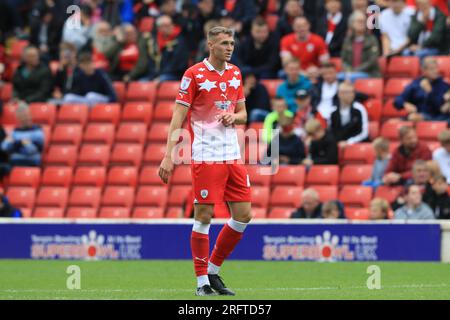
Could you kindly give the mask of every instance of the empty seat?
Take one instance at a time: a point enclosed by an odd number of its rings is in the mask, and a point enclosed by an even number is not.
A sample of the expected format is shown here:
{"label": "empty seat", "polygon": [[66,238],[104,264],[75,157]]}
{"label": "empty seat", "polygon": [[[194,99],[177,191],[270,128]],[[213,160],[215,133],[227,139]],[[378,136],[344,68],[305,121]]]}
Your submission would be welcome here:
{"label": "empty seat", "polygon": [[121,117],[121,122],[137,122],[142,123],[149,124],[150,120],[152,116],[153,110],[152,104],[148,102],[128,102],[125,103]]}
{"label": "empty seat", "polygon": [[63,208],[43,207],[36,207],[33,214],[33,218],[41,218],[54,219],[63,218],[64,216],[64,210]]}
{"label": "empty seat", "polygon": [[450,78],[450,57],[448,56],[436,56],[433,58],[435,58],[438,64],[439,70],[442,76],[445,77]]}
{"label": "empty seat", "polygon": [[73,167],[75,163],[77,156],[77,147],[73,145],[51,145],[45,158],[45,165],[53,165],[68,166]]}
{"label": "empty seat", "polygon": [[115,128],[113,124],[103,123],[91,123],[87,125],[87,126],[83,136],[83,143],[96,144],[105,144],[110,145],[114,142]]}
{"label": "empty seat", "polygon": [[406,126],[413,126],[412,122],[408,121],[404,121],[393,120],[389,121],[385,121],[381,127],[381,136],[389,140],[394,141],[398,141],[399,139],[399,131],[401,127]]}
{"label": "empty seat", "polygon": [[324,202],[336,200],[338,199],[338,187],[336,186],[316,185],[318,186],[310,186],[309,188],[313,189],[318,193],[320,201],[323,203]]}
{"label": "empty seat", "polygon": [[148,132],[147,139],[149,142],[165,142],[167,141],[170,124],[168,123],[153,123],[150,128]]}
{"label": "empty seat", "polygon": [[180,185],[176,186],[173,186],[170,190],[168,198],[168,202],[167,205],[170,206],[184,206],[189,196],[191,196],[192,186],[188,185]]}
{"label": "empty seat", "polygon": [[111,154],[110,161],[112,165],[117,165],[138,166],[141,164],[143,153],[143,146],[140,144],[130,144],[120,143],[115,145]]}
{"label": "empty seat", "polygon": [[106,167],[77,167],[74,177],[73,184],[75,186],[88,186],[103,187],[105,183],[106,179]]}
{"label": "empty seat", "polygon": [[71,207],[80,207],[87,208],[85,207],[96,209],[99,207],[101,198],[101,188],[97,187],[89,187],[84,186],[80,187],[74,187],[71,192],[68,205]]}
{"label": "empty seat", "polygon": [[276,186],[277,185],[284,185],[303,186],[305,179],[305,167],[298,165],[289,165],[287,166],[280,166],[277,173],[273,175],[272,180],[272,185]]}
{"label": "empty seat", "polygon": [[73,172],[71,167],[46,167],[44,171],[42,176],[42,180],[41,184],[44,186],[50,186],[69,187],[72,180],[72,176]]}
{"label": "empty seat", "polygon": [[373,165],[354,165],[350,164],[345,166],[341,169],[340,178],[340,183],[344,185],[361,185],[362,182],[370,179],[372,173]]}
{"label": "empty seat", "polygon": [[173,172],[171,180],[171,184],[174,185],[191,185],[192,183],[191,168],[189,165],[178,165],[180,166],[176,166]]}
{"label": "empty seat", "polygon": [[402,77],[415,78],[419,75],[420,67],[420,62],[418,57],[395,56],[391,58],[387,66],[386,75],[391,78],[396,77]]}
{"label": "empty seat", "polygon": [[138,180],[139,185],[165,185],[159,176],[159,166],[144,166],[141,171],[139,175],[139,182]]}
{"label": "empty seat", "polygon": [[269,28],[270,31],[272,32],[276,31],[277,25],[279,20],[279,16],[276,14],[268,14],[265,19]]}
{"label": "empty seat", "polygon": [[300,206],[303,189],[302,187],[282,186],[276,186],[273,190],[270,197],[270,207],[287,207],[296,208]]}
{"label": "empty seat", "polygon": [[158,101],[163,100],[169,100],[174,101],[178,93],[179,89],[180,86],[179,81],[167,81],[160,83],[157,94],[157,99]]}
{"label": "empty seat", "polygon": [[55,121],[56,117],[56,106],[52,104],[48,103],[41,103],[33,102],[35,103],[30,103],[29,107],[33,121],[34,123],[39,124],[44,124],[52,126]]}
{"label": "empty seat", "polygon": [[267,217],[267,212],[268,212],[267,208],[252,208],[251,212],[252,214],[253,219],[266,219]]}
{"label": "empty seat", "polygon": [[178,207],[168,207],[165,214],[165,218],[172,219],[179,219],[184,217],[184,212],[182,208]]}
{"label": "empty seat", "polygon": [[126,94],[126,90],[125,83],[120,81],[114,81],[113,83],[113,87],[117,97],[118,102],[122,103],[125,99]]}
{"label": "empty seat", "polygon": [[63,187],[42,187],[39,191],[36,201],[36,206],[43,207],[56,207],[64,209],[67,203],[68,197],[68,189]]}
{"label": "empty seat", "polygon": [[393,103],[395,101],[392,99],[388,99],[390,100],[387,100],[382,109],[382,118],[383,120],[387,120],[406,117],[408,113],[405,109],[396,109]]}
{"label": "empty seat", "polygon": [[347,208],[345,211],[345,215],[347,219],[354,220],[368,220],[370,216],[369,210],[366,208]]}
{"label": "empty seat", "polygon": [[63,104],[60,108],[58,113],[57,120],[58,123],[74,123],[79,124],[83,126],[86,124],[88,118],[89,108],[87,105],[81,104]]}
{"label": "empty seat", "polygon": [[402,93],[405,87],[410,83],[411,83],[412,79],[408,78],[390,78],[392,79],[388,79],[385,83],[384,92],[384,98],[387,99],[393,99],[397,96]]}
{"label": "empty seat", "polygon": [[132,218],[137,219],[160,219],[164,218],[164,208],[158,207],[135,207],[133,211]]}
{"label": "empty seat", "polygon": [[130,82],[127,89],[126,94],[126,102],[133,101],[146,101],[152,103],[155,98],[156,86],[154,82],[144,82],[139,81],[135,82]]}
{"label": "empty seat", "polygon": [[96,123],[111,123],[117,126],[120,116],[120,105],[117,103],[107,103],[105,104],[98,104],[93,107],[89,113],[89,122]]}
{"label": "empty seat", "polygon": [[100,209],[99,218],[106,219],[126,219],[130,218],[130,210],[129,208],[117,207],[105,207]]}
{"label": "empty seat", "polygon": [[378,187],[375,192],[374,198],[381,198],[386,200],[390,203],[394,202],[401,194],[403,190],[403,187],[399,186],[393,186],[395,187],[387,186],[383,185]]}
{"label": "empty seat", "polygon": [[[265,168],[264,167],[256,165],[247,165],[246,168],[249,175],[250,182],[252,186],[269,186],[271,182],[272,176],[268,174],[261,174],[265,172],[260,170]],[[271,168],[267,167],[264,169],[267,170]]]}
{"label": "empty seat", "polygon": [[170,122],[171,118],[172,118],[173,110],[175,105],[174,101],[170,100],[166,101],[158,101],[156,104],[154,112],[153,119],[155,121],[166,122]]}
{"label": "empty seat", "polygon": [[19,208],[23,208],[32,209],[34,206],[36,194],[36,189],[29,187],[9,187],[6,194],[10,203],[15,207]]}
{"label": "empty seat", "polygon": [[437,141],[439,133],[447,129],[447,122],[445,121],[422,121],[417,123],[416,124],[416,129],[417,135],[420,140],[435,141]]}
{"label": "empty seat", "polygon": [[378,137],[379,135],[379,122],[375,121],[370,121],[369,124],[369,139],[372,141]]}
{"label": "empty seat", "polygon": [[78,219],[93,219],[97,218],[97,209],[93,208],[88,208],[72,207],[68,207],[66,216],[67,218]]}
{"label": "empty seat", "polygon": [[370,202],[372,198],[372,188],[364,186],[344,186],[339,194],[339,200],[343,203],[345,207],[350,207],[365,208],[369,207]]}
{"label": "empty seat", "polygon": [[296,210],[295,209],[288,207],[275,207],[270,210],[268,217],[270,219],[287,219],[291,218],[292,212]]}
{"label": "empty seat", "polygon": [[53,133],[50,140],[52,144],[64,144],[68,145],[69,144],[77,146],[80,144],[82,136],[82,126],[77,124],[59,124],[54,127]]}
{"label": "empty seat", "polygon": [[102,207],[124,207],[129,209],[132,205],[134,200],[134,188],[130,187],[116,186],[109,186],[106,187],[102,197],[101,203]]}
{"label": "empty seat", "polygon": [[117,131],[115,140],[117,144],[119,142],[130,143],[137,143],[144,144],[146,138],[147,130],[147,126],[142,123],[125,123],[120,125]]}
{"label": "empty seat", "polygon": [[284,81],[280,79],[263,79],[262,81],[261,79],[261,84],[263,84],[267,90],[269,94],[270,97],[272,98],[276,96],[276,92],[279,85]]}
{"label": "empty seat", "polygon": [[337,185],[339,177],[339,167],[336,165],[312,165],[307,174],[306,183],[308,185]]}
{"label": "empty seat", "polygon": [[355,143],[357,144],[347,145],[344,149],[342,155],[341,162],[340,160],[341,165],[350,164],[370,164],[374,162],[375,158],[375,152],[373,147],[371,143]]}
{"label": "empty seat", "polygon": [[269,203],[270,193],[270,188],[267,186],[253,186],[251,189],[252,207],[267,208]]}
{"label": "empty seat", "polygon": [[10,173],[9,178],[9,186],[16,186],[29,187],[36,188],[39,184],[41,176],[41,172],[40,168],[32,167],[13,167]]}
{"label": "empty seat", "polygon": [[16,125],[17,123],[16,112],[18,105],[15,103],[5,103],[3,107],[3,112],[1,115],[1,123],[4,125]]}
{"label": "empty seat", "polygon": [[13,60],[20,60],[23,54],[23,50],[29,45],[29,41],[27,40],[21,40],[17,39],[12,42],[11,47],[10,55]]}
{"label": "empty seat", "polygon": [[4,83],[0,89],[0,99],[5,102],[10,100],[12,96],[13,88],[12,83],[7,82],[5,83]]}
{"label": "empty seat", "polygon": [[81,148],[78,157],[77,165],[85,165],[106,166],[109,160],[110,154],[110,150],[109,146],[105,145],[91,144],[84,144]]}
{"label": "empty seat", "polygon": [[159,207],[163,208],[166,206],[168,199],[168,191],[166,187],[146,186],[142,186],[138,189],[135,200],[134,206],[139,207]]}
{"label": "empty seat", "polygon": [[380,100],[383,98],[383,79],[373,78],[370,78],[366,79],[357,79],[354,84],[355,90],[363,93],[369,95],[370,98],[372,98]]}
{"label": "empty seat", "polygon": [[128,186],[132,186],[132,187],[136,186],[138,173],[137,167],[113,167],[109,170],[107,178],[107,185]]}
{"label": "empty seat", "polygon": [[146,147],[143,160],[145,164],[146,163],[151,164],[158,165],[160,164],[165,154],[166,148],[166,144],[160,143],[151,143]]}
{"label": "empty seat", "polygon": [[369,121],[375,121],[379,122],[381,118],[382,110],[382,100],[380,99],[370,99],[366,101],[365,100],[364,105],[367,111],[369,119]]}
{"label": "empty seat", "polygon": [[153,31],[154,25],[155,20],[154,17],[146,16],[148,17],[142,17],[138,25],[138,30],[143,33],[149,32],[147,33],[149,33]]}

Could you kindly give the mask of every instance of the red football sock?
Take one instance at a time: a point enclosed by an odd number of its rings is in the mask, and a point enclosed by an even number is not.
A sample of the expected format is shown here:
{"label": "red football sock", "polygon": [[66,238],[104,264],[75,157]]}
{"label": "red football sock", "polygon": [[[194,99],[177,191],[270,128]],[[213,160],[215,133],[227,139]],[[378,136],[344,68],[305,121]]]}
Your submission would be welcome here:
{"label": "red football sock", "polygon": [[230,227],[227,222],[222,229],[218,237],[213,251],[210,260],[213,264],[220,267],[223,263],[226,258],[230,255],[240,240],[242,239],[243,233],[235,230]]}
{"label": "red football sock", "polygon": [[208,266],[209,248],[209,235],[193,231],[192,230],[191,237],[191,248],[194,265],[195,272],[197,277],[200,276],[206,275],[208,274],[207,270]]}

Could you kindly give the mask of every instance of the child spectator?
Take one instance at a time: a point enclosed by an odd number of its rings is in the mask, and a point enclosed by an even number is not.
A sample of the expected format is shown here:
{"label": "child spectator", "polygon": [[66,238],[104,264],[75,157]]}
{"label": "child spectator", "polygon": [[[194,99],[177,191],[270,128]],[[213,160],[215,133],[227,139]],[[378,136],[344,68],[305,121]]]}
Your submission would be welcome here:
{"label": "child spectator", "polygon": [[309,157],[302,162],[304,165],[309,166],[319,164],[327,164],[329,165],[338,163],[338,150],[337,143],[332,134],[324,129],[321,124],[319,120],[315,119],[309,119],[305,126],[305,130],[308,136],[306,144],[309,145]]}
{"label": "child spectator", "polygon": [[362,185],[371,186],[375,188],[383,184],[383,178],[390,159],[389,146],[389,141],[382,137],[378,137],[373,141],[372,145],[375,151],[376,158],[373,166],[372,173],[370,180],[364,181]]}
{"label": "child spectator", "polygon": [[323,204],[322,208],[322,212],[321,214],[323,219],[338,219],[342,216],[341,210],[337,201],[328,201]]}
{"label": "child spectator", "polygon": [[388,201],[384,199],[380,198],[375,198],[371,201],[369,211],[369,219],[372,220],[383,220],[388,218],[388,215],[390,208]]}

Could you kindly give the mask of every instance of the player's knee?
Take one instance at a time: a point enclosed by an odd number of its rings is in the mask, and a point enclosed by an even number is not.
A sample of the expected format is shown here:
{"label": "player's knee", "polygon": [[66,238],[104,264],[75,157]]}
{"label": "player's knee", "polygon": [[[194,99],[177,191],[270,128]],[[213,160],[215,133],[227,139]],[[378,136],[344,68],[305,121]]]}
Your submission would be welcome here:
{"label": "player's knee", "polygon": [[207,206],[199,206],[195,208],[195,220],[197,220],[204,224],[209,224],[213,215],[213,207]]}
{"label": "player's knee", "polygon": [[238,215],[240,216],[235,216],[233,219],[239,222],[245,223],[249,223],[252,220],[253,216],[250,210],[249,211],[243,212]]}

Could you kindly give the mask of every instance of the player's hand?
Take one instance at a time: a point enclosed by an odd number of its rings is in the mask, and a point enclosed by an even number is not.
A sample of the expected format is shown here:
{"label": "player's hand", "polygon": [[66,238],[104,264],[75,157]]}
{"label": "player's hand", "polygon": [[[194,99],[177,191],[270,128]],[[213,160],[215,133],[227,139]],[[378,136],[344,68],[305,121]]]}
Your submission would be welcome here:
{"label": "player's hand", "polygon": [[224,113],[219,116],[218,121],[222,123],[225,127],[231,126],[236,121],[236,117],[235,114],[231,113]]}
{"label": "player's hand", "polygon": [[174,167],[174,165],[170,157],[166,156],[165,156],[160,165],[159,171],[159,175],[162,181],[166,184],[168,183],[168,180],[173,171]]}

